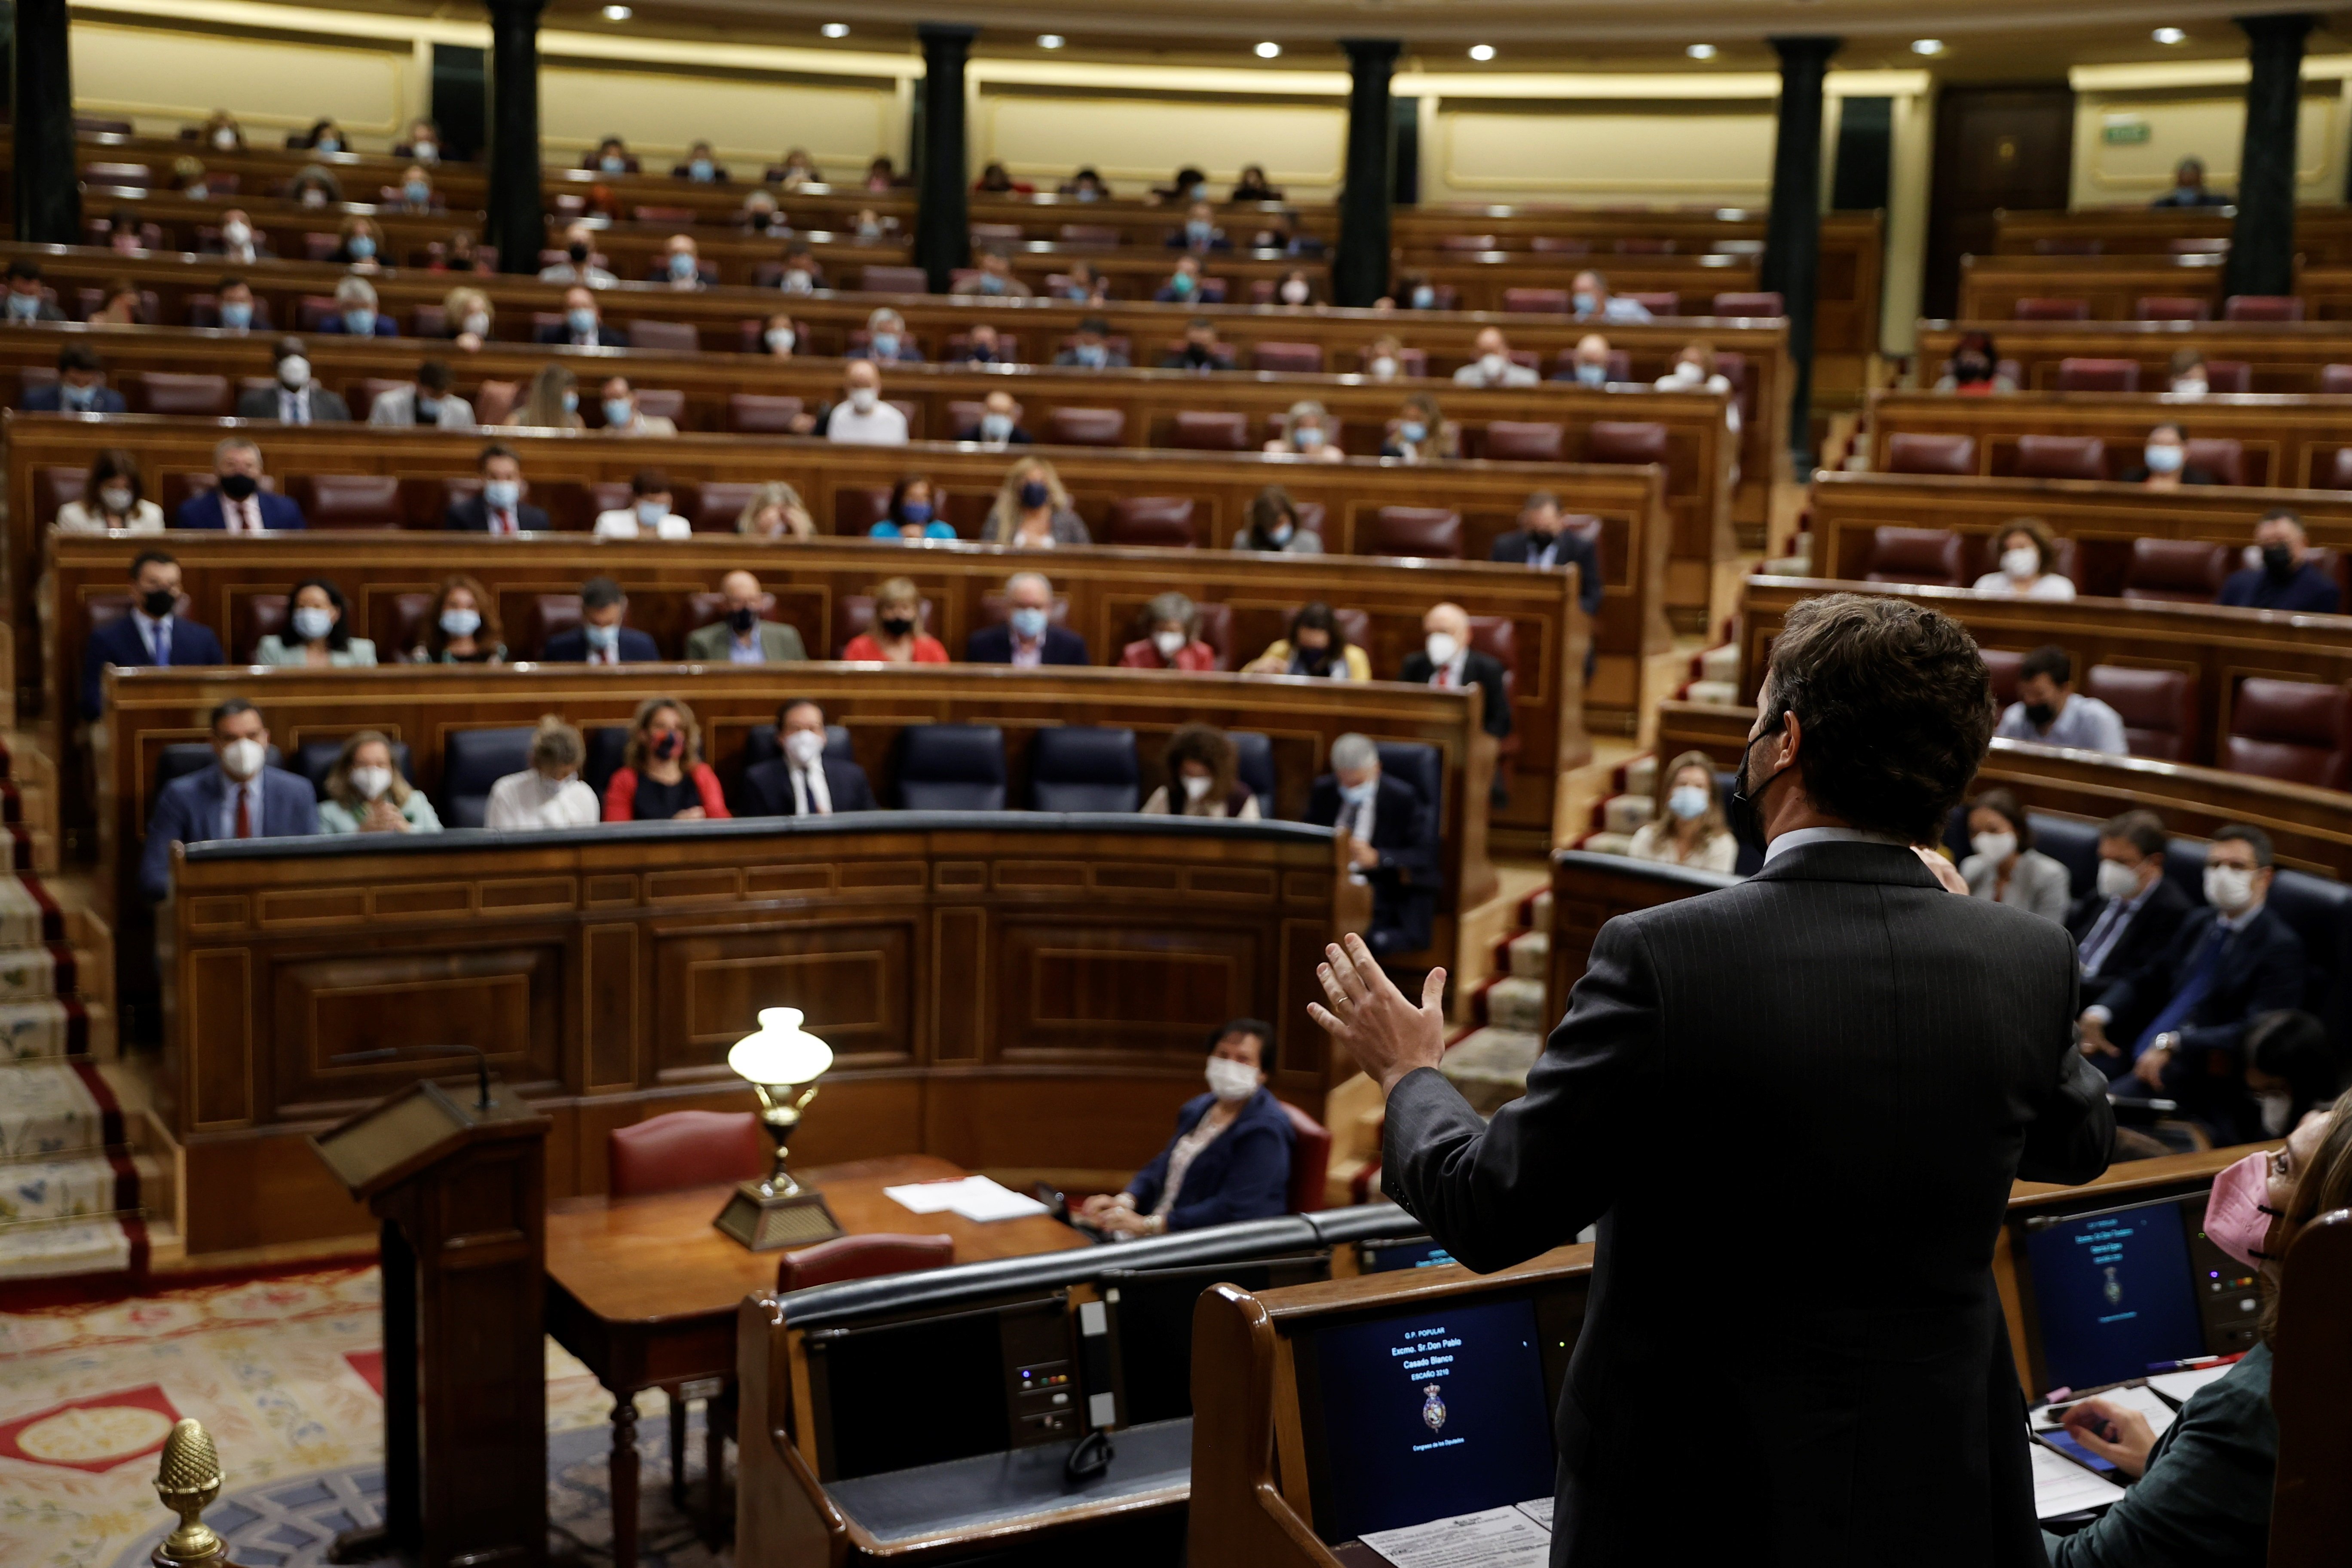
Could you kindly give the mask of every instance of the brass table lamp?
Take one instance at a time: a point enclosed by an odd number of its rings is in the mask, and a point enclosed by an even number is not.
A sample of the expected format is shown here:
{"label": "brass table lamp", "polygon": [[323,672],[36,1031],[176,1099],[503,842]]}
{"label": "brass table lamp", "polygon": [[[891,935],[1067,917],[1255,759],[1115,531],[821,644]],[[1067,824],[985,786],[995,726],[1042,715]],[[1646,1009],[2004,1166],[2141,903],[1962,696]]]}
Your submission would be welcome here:
{"label": "brass table lamp", "polygon": [[802,1027],[804,1014],[796,1008],[761,1009],[759,1030],[737,1042],[727,1058],[730,1069],[751,1083],[760,1102],[760,1124],[774,1147],[773,1165],[766,1178],[741,1183],[714,1222],[721,1231],[754,1251],[817,1243],[845,1234],[819,1194],[796,1182],[786,1169],[787,1146],[803,1110],[817,1093],[816,1081],[833,1064],[831,1048]]}

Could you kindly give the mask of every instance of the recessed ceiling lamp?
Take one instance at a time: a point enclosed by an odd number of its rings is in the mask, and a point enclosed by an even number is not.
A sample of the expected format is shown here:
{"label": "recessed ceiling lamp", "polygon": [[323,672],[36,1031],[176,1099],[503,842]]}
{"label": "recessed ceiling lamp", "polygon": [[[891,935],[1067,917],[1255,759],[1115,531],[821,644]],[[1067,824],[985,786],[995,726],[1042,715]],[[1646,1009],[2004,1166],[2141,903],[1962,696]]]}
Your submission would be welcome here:
{"label": "recessed ceiling lamp", "polygon": [[1283,47],[1277,43],[1271,41],[1262,41],[1255,45],[1254,52],[1257,58],[1264,59],[1271,59],[1280,57]]}
{"label": "recessed ceiling lamp", "polygon": [[1490,61],[1495,58],[1496,50],[1493,46],[1484,43],[1471,46],[1467,52],[1472,60],[1481,62]]}
{"label": "recessed ceiling lamp", "polygon": [[2162,45],[2172,46],[2180,44],[2186,41],[2187,37],[2185,31],[2178,27],[2163,26],[2155,29],[2152,34],[2153,41]]}
{"label": "recessed ceiling lamp", "polygon": [[840,38],[847,36],[850,31],[848,25],[835,22],[824,24],[820,30],[823,37],[829,38]]}
{"label": "recessed ceiling lamp", "polygon": [[1688,58],[1697,60],[1707,60],[1716,58],[1718,52],[1717,46],[1707,43],[1697,43],[1686,47],[1685,53]]}
{"label": "recessed ceiling lamp", "polygon": [[1066,40],[1062,35],[1048,34],[1039,36],[1036,42],[1040,47],[1050,50],[1058,49],[1064,47]]}
{"label": "recessed ceiling lamp", "polygon": [[1910,46],[1913,52],[1922,56],[1935,56],[1943,53],[1946,47],[1942,40],[1930,38],[1916,39]]}
{"label": "recessed ceiling lamp", "polygon": [[602,9],[602,15],[606,21],[617,23],[630,20],[634,15],[633,8],[625,5],[614,4],[604,5]]}

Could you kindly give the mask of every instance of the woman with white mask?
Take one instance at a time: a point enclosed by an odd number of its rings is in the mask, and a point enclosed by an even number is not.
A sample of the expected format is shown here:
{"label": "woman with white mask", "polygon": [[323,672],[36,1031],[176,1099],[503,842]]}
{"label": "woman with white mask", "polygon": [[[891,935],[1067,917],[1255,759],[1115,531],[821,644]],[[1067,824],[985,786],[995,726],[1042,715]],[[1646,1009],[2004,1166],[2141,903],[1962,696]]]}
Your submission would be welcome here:
{"label": "woman with white mask", "polygon": [[2014,795],[2004,789],[1987,790],[1969,805],[1968,822],[1972,853],[1960,863],[1959,870],[1973,897],[2006,904],[2063,926],[2072,899],[2069,872],[2063,864],[2034,849],[2032,826]]}
{"label": "woman with white mask", "polygon": [[1971,585],[1973,592],[1998,596],[2056,602],[2070,601],[2077,595],[2074,582],[2054,569],[2058,557],[2057,541],[2047,525],[2033,518],[2012,519],[1998,535],[1997,570],[1979,576]]}
{"label": "woman with white mask", "polygon": [[371,730],[356,732],[345,741],[325,784],[326,797],[319,805],[320,830],[329,834],[383,832],[439,833],[443,826],[425,794],[413,788],[396,769],[390,742],[380,732]]}
{"label": "woman with white mask", "polygon": [[1161,760],[1168,782],[1156,789],[1139,808],[1143,814],[1257,820],[1262,816],[1255,795],[1237,776],[1238,756],[1231,739],[1213,726],[1195,723],[1180,726],[1171,735]]}
{"label": "woman with white mask", "polygon": [[373,667],[378,661],[373,641],[350,634],[348,605],[337,585],[328,579],[314,576],[299,583],[290,595],[285,629],[262,636],[255,651],[254,662],[267,666],[323,668]]}
{"label": "woman with white mask", "polygon": [[1178,1113],[1176,1136],[1119,1194],[1090,1196],[1074,1213],[1078,1221],[1117,1237],[1149,1236],[1244,1220],[1276,1217],[1288,1211],[1291,1157],[1296,1136],[1288,1112],[1265,1087],[1265,1065],[1275,1030],[1264,1021],[1241,1017],[1225,1024],[1211,1039],[1205,1071],[1209,1090],[1187,1101]]}

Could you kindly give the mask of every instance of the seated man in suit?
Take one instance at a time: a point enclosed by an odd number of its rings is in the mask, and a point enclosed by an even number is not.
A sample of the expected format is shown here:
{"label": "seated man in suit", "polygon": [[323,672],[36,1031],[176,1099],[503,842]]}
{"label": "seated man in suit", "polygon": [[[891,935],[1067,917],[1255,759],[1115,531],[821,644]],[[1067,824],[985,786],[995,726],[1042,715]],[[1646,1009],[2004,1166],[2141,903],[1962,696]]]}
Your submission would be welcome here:
{"label": "seated man in suit", "polygon": [[452,502],[446,512],[446,527],[450,531],[482,531],[508,535],[548,531],[551,525],[546,511],[523,500],[523,478],[519,454],[504,444],[494,441],[483,448],[477,462],[483,486],[478,493]]}
{"label": "seated man in suit", "polygon": [[982,404],[982,413],[979,420],[959,431],[958,441],[974,442],[993,448],[1033,444],[1033,437],[1021,427],[1022,409],[1010,392],[999,387],[989,392]]}
{"label": "seated man in suit", "polygon": [[277,385],[242,392],[236,405],[236,417],[300,425],[351,421],[351,412],[342,398],[313,379],[302,339],[289,335],[278,340],[272,350]]}
{"label": "seated man in suit", "polygon": [[2078,945],[2081,998],[2086,1005],[2100,1002],[2107,992],[2138,973],[2165,951],[2193,907],[2187,894],[2163,874],[2168,837],[2160,817],[2148,810],[2133,810],[2115,816],[2102,826],[2098,842],[2099,860],[2095,889],[2074,904],[2066,922]]}
{"label": "seated man in suit", "polygon": [[161,902],[170,893],[171,846],[231,838],[285,837],[316,834],[319,830],[315,792],[309,781],[295,773],[266,765],[269,736],[258,709],[242,698],[231,698],[212,710],[211,742],[218,764],[173,780],[159,794],[151,817],[141,871],[142,887],[151,900]]}
{"label": "seated man in suit", "polygon": [[1315,781],[1304,819],[1311,825],[1347,827],[1350,834],[1351,879],[1373,888],[1373,914],[1368,940],[1374,954],[1381,959],[1426,947],[1430,942],[1440,878],[1438,830],[1433,812],[1411,785],[1383,775],[1376,745],[1362,734],[1348,733],[1334,742],[1331,752],[1332,773]]}
{"label": "seated man in suit", "polygon": [[238,265],[247,265],[258,260],[277,258],[275,251],[263,242],[252,226],[248,213],[244,208],[233,207],[224,210],[215,238],[202,242],[200,248],[204,253],[219,255]]}
{"label": "seated man in suit", "polygon": [[2205,1119],[2223,1120],[2242,1092],[2242,1044],[2250,1022],[2265,1013],[2303,1005],[2305,990],[2305,949],[2297,934],[2265,902],[2274,873],[2272,840],[2257,826],[2231,824],[2213,834],[2202,879],[2208,906],[2189,913],[2167,948],[2137,973],[2111,987],[2081,1015],[2082,1050],[2125,1092],[2169,1097]]}
{"label": "seated man in suit", "polygon": [[1008,610],[1005,623],[978,629],[967,640],[965,662],[1003,664],[1030,668],[1046,665],[1086,665],[1091,662],[1083,637],[1050,621],[1053,595],[1050,581],[1041,573],[1024,571],[1008,577],[1004,589]]}
{"label": "seated man in suit", "polygon": [[761,611],[770,599],[752,573],[740,569],[727,573],[719,586],[725,607],[724,619],[695,629],[686,637],[686,658],[703,663],[770,664],[803,661],[808,658],[799,632],[792,626],[762,618]]}
{"label": "seated man in suit", "polygon": [[207,628],[178,615],[183,573],[174,557],[159,550],[142,551],[132,561],[130,574],[135,598],[131,610],[94,628],[86,648],[82,691],[83,718],[94,719],[101,712],[103,699],[102,673],[107,666],[146,667],[222,665],[227,662],[216,637]]}
{"label": "seated man in suit", "polygon": [[[257,326],[264,330],[268,326],[268,311],[258,306],[249,283],[240,277],[231,275],[224,277],[216,286],[215,296],[216,330],[230,335],[241,336],[249,335]],[[202,325],[193,321],[190,325]]]}
{"label": "seated man in suit", "polygon": [[538,343],[580,347],[626,347],[625,334],[603,323],[596,297],[588,288],[576,286],[567,289],[563,297],[564,321],[539,327],[534,337]]}
{"label": "seated man in suit", "polygon": [[779,708],[777,729],[783,755],[752,766],[745,772],[746,815],[800,816],[871,811],[877,808],[866,773],[856,762],[825,755],[825,718],[814,700],[792,700]]}
{"label": "seated man in suit", "polygon": [[215,452],[215,488],[191,495],[176,511],[175,528],[253,532],[306,529],[307,521],[293,500],[260,488],[265,470],[259,446],[249,437],[235,434],[217,442]]}
{"label": "seated man in suit", "polygon": [[58,355],[58,380],[55,384],[34,387],[26,394],[21,406],[25,412],[58,412],[117,416],[127,411],[121,394],[104,385],[105,371],[103,361],[94,349],[83,342],[68,342]]}
{"label": "seated man in suit", "polygon": [[479,426],[472,403],[455,393],[451,370],[446,361],[430,357],[420,363],[415,382],[380,393],[371,406],[366,422],[380,427],[423,427],[472,431]]}
{"label": "seated man in suit", "polygon": [[1604,592],[1601,568],[1594,544],[1570,527],[1556,496],[1547,490],[1529,494],[1518,517],[1520,527],[1499,537],[1490,550],[1490,561],[1542,568],[1572,565],[1580,568],[1579,600],[1588,619],[1600,614]]}
{"label": "seated man in suit", "polygon": [[399,336],[397,325],[380,310],[377,292],[366,278],[354,274],[345,276],[336,286],[334,296],[338,310],[320,322],[317,330],[323,335],[345,335],[388,338]]}
{"label": "seated man in suit", "polygon": [[45,295],[42,270],[37,260],[26,257],[12,260],[7,268],[5,320],[9,324],[65,321],[64,312]]}
{"label": "seated man in suit", "polygon": [[659,650],[651,636],[625,625],[627,597],[616,582],[600,575],[586,582],[581,589],[582,626],[559,632],[548,638],[540,655],[541,662],[567,662],[610,666],[636,662],[659,662]]}
{"label": "seated man in suit", "polygon": [[2336,583],[2319,566],[2299,514],[2284,507],[2270,510],[2258,522],[2253,542],[2262,562],[2231,574],[2215,600],[2221,605],[2318,614],[2337,614],[2341,595]]}
{"label": "seated man in suit", "polygon": [[1468,615],[1460,605],[1440,602],[1424,615],[1425,647],[1406,657],[1400,678],[1406,682],[1455,689],[1475,684],[1482,692],[1482,728],[1498,738],[1510,734],[1513,721],[1509,700],[1504,689],[1504,669],[1499,660],[1471,647]]}

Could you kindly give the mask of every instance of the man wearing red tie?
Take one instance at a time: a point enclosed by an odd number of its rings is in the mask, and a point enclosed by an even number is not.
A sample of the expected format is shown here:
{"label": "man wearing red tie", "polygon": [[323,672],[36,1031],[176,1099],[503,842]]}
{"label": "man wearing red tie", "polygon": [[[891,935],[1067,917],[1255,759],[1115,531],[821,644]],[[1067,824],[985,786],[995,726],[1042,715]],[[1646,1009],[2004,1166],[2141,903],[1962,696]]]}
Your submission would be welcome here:
{"label": "man wearing red tie", "polygon": [[824,714],[817,703],[808,700],[788,700],[779,711],[777,730],[782,756],[751,766],[745,773],[746,816],[828,816],[841,813],[873,811],[877,806],[866,773],[849,756],[827,754],[828,736]]}
{"label": "man wearing red tie", "polygon": [[551,527],[545,510],[525,502],[521,464],[517,452],[503,444],[493,443],[484,447],[477,461],[482,485],[478,493],[453,500],[446,511],[445,525],[448,530],[509,535],[543,531]]}
{"label": "man wearing red tie", "polygon": [[211,716],[211,743],[217,765],[175,778],[160,792],[152,816],[142,868],[142,884],[149,898],[160,902],[169,892],[173,843],[195,844],[212,840],[303,836],[318,833],[315,791],[305,778],[268,764],[268,731],[258,710],[248,700],[232,698],[216,706]]}
{"label": "man wearing red tie", "polygon": [[263,489],[264,468],[261,450],[252,438],[241,435],[226,437],[215,447],[215,489],[191,495],[177,510],[175,528],[256,533],[278,531],[299,531],[308,527],[300,509],[293,500]]}
{"label": "man wearing red tie", "polygon": [[1430,609],[1423,618],[1424,649],[1405,658],[1400,678],[1406,682],[1454,689],[1475,684],[1482,691],[1482,725],[1487,732],[1500,738],[1511,733],[1513,724],[1509,697],[1504,688],[1504,669],[1499,660],[1471,647],[1469,618],[1462,606],[1443,602]]}

